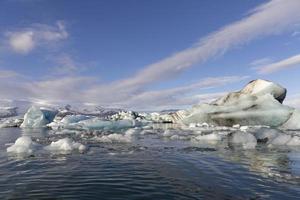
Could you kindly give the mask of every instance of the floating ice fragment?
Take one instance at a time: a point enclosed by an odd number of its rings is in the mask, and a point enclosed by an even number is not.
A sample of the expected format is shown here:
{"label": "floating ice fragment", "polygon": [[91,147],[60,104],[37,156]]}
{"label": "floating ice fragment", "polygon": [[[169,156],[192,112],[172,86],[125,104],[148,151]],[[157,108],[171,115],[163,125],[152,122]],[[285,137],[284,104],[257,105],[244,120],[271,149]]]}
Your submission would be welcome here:
{"label": "floating ice fragment", "polygon": [[72,151],[76,150],[80,152],[84,152],[86,150],[86,146],[80,143],[76,142],[75,142],[69,138],[64,138],[54,142],[53,142],[49,145],[45,147],[45,151],[46,150],[54,152],[64,153],[68,153]]}
{"label": "floating ice fragment", "polygon": [[35,149],[36,145],[37,144],[33,142],[30,137],[26,136],[22,136],[17,139],[13,145],[7,148],[7,152],[10,153],[26,155],[33,155],[33,150]]}
{"label": "floating ice fragment", "polygon": [[126,135],[116,133],[112,133],[114,134],[104,135],[99,137],[95,137],[96,140],[100,142],[109,143],[129,143],[133,140],[132,139],[131,135],[128,135],[124,134]]}
{"label": "floating ice fragment", "polygon": [[194,138],[197,140],[202,141],[218,141],[222,140],[222,138],[219,134],[215,133],[210,133],[212,134],[200,135]]}
{"label": "floating ice fragment", "polygon": [[236,124],[231,127],[235,128],[240,128],[240,125],[238,124]]}
{"label": "floating ice fragment", "polygon": [[7,118],[0,120],[0,128],[5,128],[16,127],[20,127],[21,123],[22,125],[23,120],[22,118],[14,117],[9,117],[11,118]]}

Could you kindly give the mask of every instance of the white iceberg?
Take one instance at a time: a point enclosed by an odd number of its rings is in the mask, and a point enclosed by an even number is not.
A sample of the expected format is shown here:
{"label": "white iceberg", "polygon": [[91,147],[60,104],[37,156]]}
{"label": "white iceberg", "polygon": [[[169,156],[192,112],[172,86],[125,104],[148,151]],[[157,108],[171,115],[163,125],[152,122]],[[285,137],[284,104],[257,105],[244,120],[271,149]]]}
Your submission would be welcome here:
{"label": "white iceberg", "polygon": [[59,119],[61,118],[56,116],[52,122],[48,124],[47,123],[47,127],[49,127],[55,130],[60,129],[66,128],[70,128],[74,126],[75,125],[76,127],[76,123],[77,123],[81,121],[86,120],[91,118],[90,116],[82,115],[67,115],[61,119]]}
{"label": "white iceberg", "polygon": [[132,141],[133,137],[131,134],[123,134],[125,135],[118,133],[112,133],[112,134],[100,136],[94,138],[96,141],[106,143],[130,143]]}
{"label": "white iceberg", "polygon": [[56,153],[62,153],[62,154],[66,153],[70,153],[71,151],[75,151],[84,152],[86,150],[86,146],[80,143],[76,142],[75,142],[69,138],[64,138],[57,141],[53,142],[49,145],[45,147],[45,151],[46,150]]}
{"label": "white iceberg", "polygon": [[196,124],[205,122],[213,125],[222,126],[229,126],[231,127],[236,124],[240,126],[245,126],[264,125],[272,127],[282,127],[288,129],[300,129],[300,112],[290,107],[281,104],[285,97],[286,93],[286,89],[277,84],[263,80],[256,80],[249,83],[245,88],[238,92],[232,92],[217,100],[209,104],[202,104],[194,106],[190,109],[182,110],[172,114],[173,122],[178,123],[182,123],[188,125],[192,123]]}
{"label": "white iceberg", "polygon": [[222,140],[222,136],[220,134],[216,133],[212,133],[204,135],[200,135],[194,138],[197,140],[200,141],[220,141]]}
{"label": "white iceberg", "polygon": [[7,128],[16,127],[20,127],[20,126],[23,122],[23,118],[15,117],[11,117],[9,118],[5,118],[1,120],[0,121],[0,128]]}
{"label": "white iceberg", "polygon": [[48,123],[52,122],[54,118],[57,113],[57,111],[55,110],[44,108],[40,108],[33,106],[26,112],[26,113],[24,116],[24,120],[22,124],[21,125],[22,128],[34,128],[45,127]]}
{"label": "white iceberg", "polygon": [[32,141],[30,137],[26,136],[22,136],[17,139],[13,145],[7,148],[7,152],[10,153],[23,155],[27,155],[28,156],[33,155],[33,152],[37,145],[37,144]]}
{"label": "white iceberg", "polygon": [[110,120],[105,120],[95,117],[97,118],[93,118],[86,120],[81,121],[77,123],[76,124],[77,128],[92,130],[115,130],[126,129],[135,127],[143,125],[142,124],[142,123],[135,120],[130,119],[126,119],[114,121],[115,120],[108,121]]}

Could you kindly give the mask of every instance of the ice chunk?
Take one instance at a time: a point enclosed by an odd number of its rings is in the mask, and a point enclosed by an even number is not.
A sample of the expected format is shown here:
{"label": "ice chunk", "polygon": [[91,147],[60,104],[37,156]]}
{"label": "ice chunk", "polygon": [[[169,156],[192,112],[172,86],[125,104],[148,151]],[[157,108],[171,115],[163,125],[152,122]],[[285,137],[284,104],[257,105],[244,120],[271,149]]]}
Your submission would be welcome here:
{"label": "ice chunk", "polygon": [[95,138],[97,141],[107,143],[127,143],[131,142],[133,138],[132,137],[130,134],[124,134],[126,135],[116,133],[112,133],[114,134],[105,135],[98,137]]}
{"label": "ice chunk", "polygon": [[91,116],[81,115],[67,115],[60,120],[56,118],[55,117],[54,121],[47,125],[49,127],[55,130],[63,128],[70,128],[76,124],[77,123],[81,121],[86,120],[91,118]]}
{"label": "ice chunk", "polygon": [[232,133],[230,140],[231,143],[240,144],[242,145],[244,149],[252,149],[256,147],[257,143],[257,141],[255,137],[250,133],[239,131],[235,131],[237,132]]}
{"label": "ice chunk", "polygon": [[10,153],[26,155],[33,155],[33,150],[35,149],[36,145],[37,144],[33,142],[30,137],[26,136],[22,136],[17,139],[13,145],[7,148],[7,152]]}
{"label": "ice chunk", "polygon": [[240,128],[240,125],[238,124],[236,124],[231,127],[235,128]]}
{"label": "ice chunk", "polygon": [[80,152],[84,152],[86,150],[86,146],[80,143],[76,142],[75,142],[69,138],[64,138],[54,142],[53,142],[49,145],[45,147],[45,150],[51,151],[56,153],[58,152],[64,154],[64,153],[68,153],[75,150]]}
{"label": "ice chunk", "polygon": [[12,117],[17,115],[17,107],[0,107],[0,119],[3,118]]}
{"label": "ice chunk", "polygon": [[4,128],[17,127],[21,127],[19,126],[23,123],[23,119],[22,118],[14,117],[10,117],[12,118],[7,118],[0,120],[0,128]]}
{"label": "ice chunk", "polygon": [[155,112],[151,113],[146,113],[140,114],[147,120],[153,122],[161,123],[172,122],[172,117],[168,114],[166,114]]}
{"label": "ice chunk", "polygon": [[76,124],[84,129],[88,129],[97,130],[101,129],[106,130],[115,130],[132,128],[137,126],[141,126],[142,124],[143,123],[134,120],[126,119],[116,121],[112,120],[113,121],[104,120],[97,118],[91,118],[93,119],[83,120]]}
{"label": "ice chunk", "polygon": [[241,125],[240,130],[245,132],[250,128],[247,126],[242,126]]}
{"label": "ice chunk", "polygon": [[200,135],[194,138],[197,140],[204,141],[218,141],[222,140],[222,136],[216,133],[210,133],[212,134]]}
{"label": "ice chunk", "polygon": [[76,123],[80,121],[86,120],[91,118],[91,117],[84,115],[67,115],[69,116],[65,116],[61,121],[62,123],[67,124]]}
{"label": "ice chunk", "polygon": [[52,122],[52,121],[57,113],[57,112],[58,111],[45,108],[40,108],[33,106],[27,111],[27,112],[24,117],[24,120],[22,124],[21,123],[21,127],[26,128],[32,128],[45,127],[48,123]]}
{"label": "ice chunk", "polygon": [[139,134],[142,130],[140,128],[136,127],[135,128],[131,128],[126,131],[125,134],[125,135],[130,136],[134,136]]}

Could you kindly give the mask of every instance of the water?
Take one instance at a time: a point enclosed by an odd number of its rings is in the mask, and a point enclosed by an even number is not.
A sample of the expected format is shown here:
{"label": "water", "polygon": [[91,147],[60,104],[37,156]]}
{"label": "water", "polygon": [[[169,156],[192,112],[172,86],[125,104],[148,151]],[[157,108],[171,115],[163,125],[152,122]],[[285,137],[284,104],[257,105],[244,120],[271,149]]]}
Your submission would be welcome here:
{"label": "water", "polygon": [[39,130],[23,132],[19,128],[0,129],[0,199],[300,199],[300,150],[283,148],[271,149],[260,144],[255,150],[242,150],[237,147],[206,146],[194,144],[189,141],[171,140],[163,139],[154,134],[144,136],[130,143],[105,144],[71,135],[67,135],[88,146],[88,151],[83,154],[76,152],[67,155],[46,153],[38,153],[33,157],[25,158],[6,154],[7,143],[12,143],[22,134],[28,134],[41,143],[47,143],[63,136],[53,135],[46,130]]}

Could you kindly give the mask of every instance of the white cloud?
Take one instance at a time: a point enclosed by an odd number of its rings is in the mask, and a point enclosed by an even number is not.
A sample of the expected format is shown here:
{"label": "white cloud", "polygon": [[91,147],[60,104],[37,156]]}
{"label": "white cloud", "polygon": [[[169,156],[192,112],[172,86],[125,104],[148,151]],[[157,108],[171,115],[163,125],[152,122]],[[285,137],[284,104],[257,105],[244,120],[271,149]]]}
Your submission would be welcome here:
{"label": "white cloud", "polygon": [[34,48],[35,44],[34,40],[33,39],[33,32],[31,31],[24,31],[26,32],[11,33],[9,39],[9,43],[12,49],[17,52],[25,54],[29,52]]}
{"label": "white cloud", "polygon": [[51,42],[62,40],[67,38],[68,34],[62,21],[58,21],[55,26],[51,26],[43,24],[34,24],[30,27],[29,27],[14,31],[10,31],[6,33],[7,38],[8,40],[8,44],[9,46],[14,52],[22,54],[27,54],[33,50],[35,48],[44,44],[48,44]]}
{"label": "white cloud", "polygon": [[258,68],[258,73],[263,74],[267,74],[275,72],[281,70],[297,66],[300,66],[300,54],[293,56],[283,60],[269,64],[269,65],[262,66]]}

